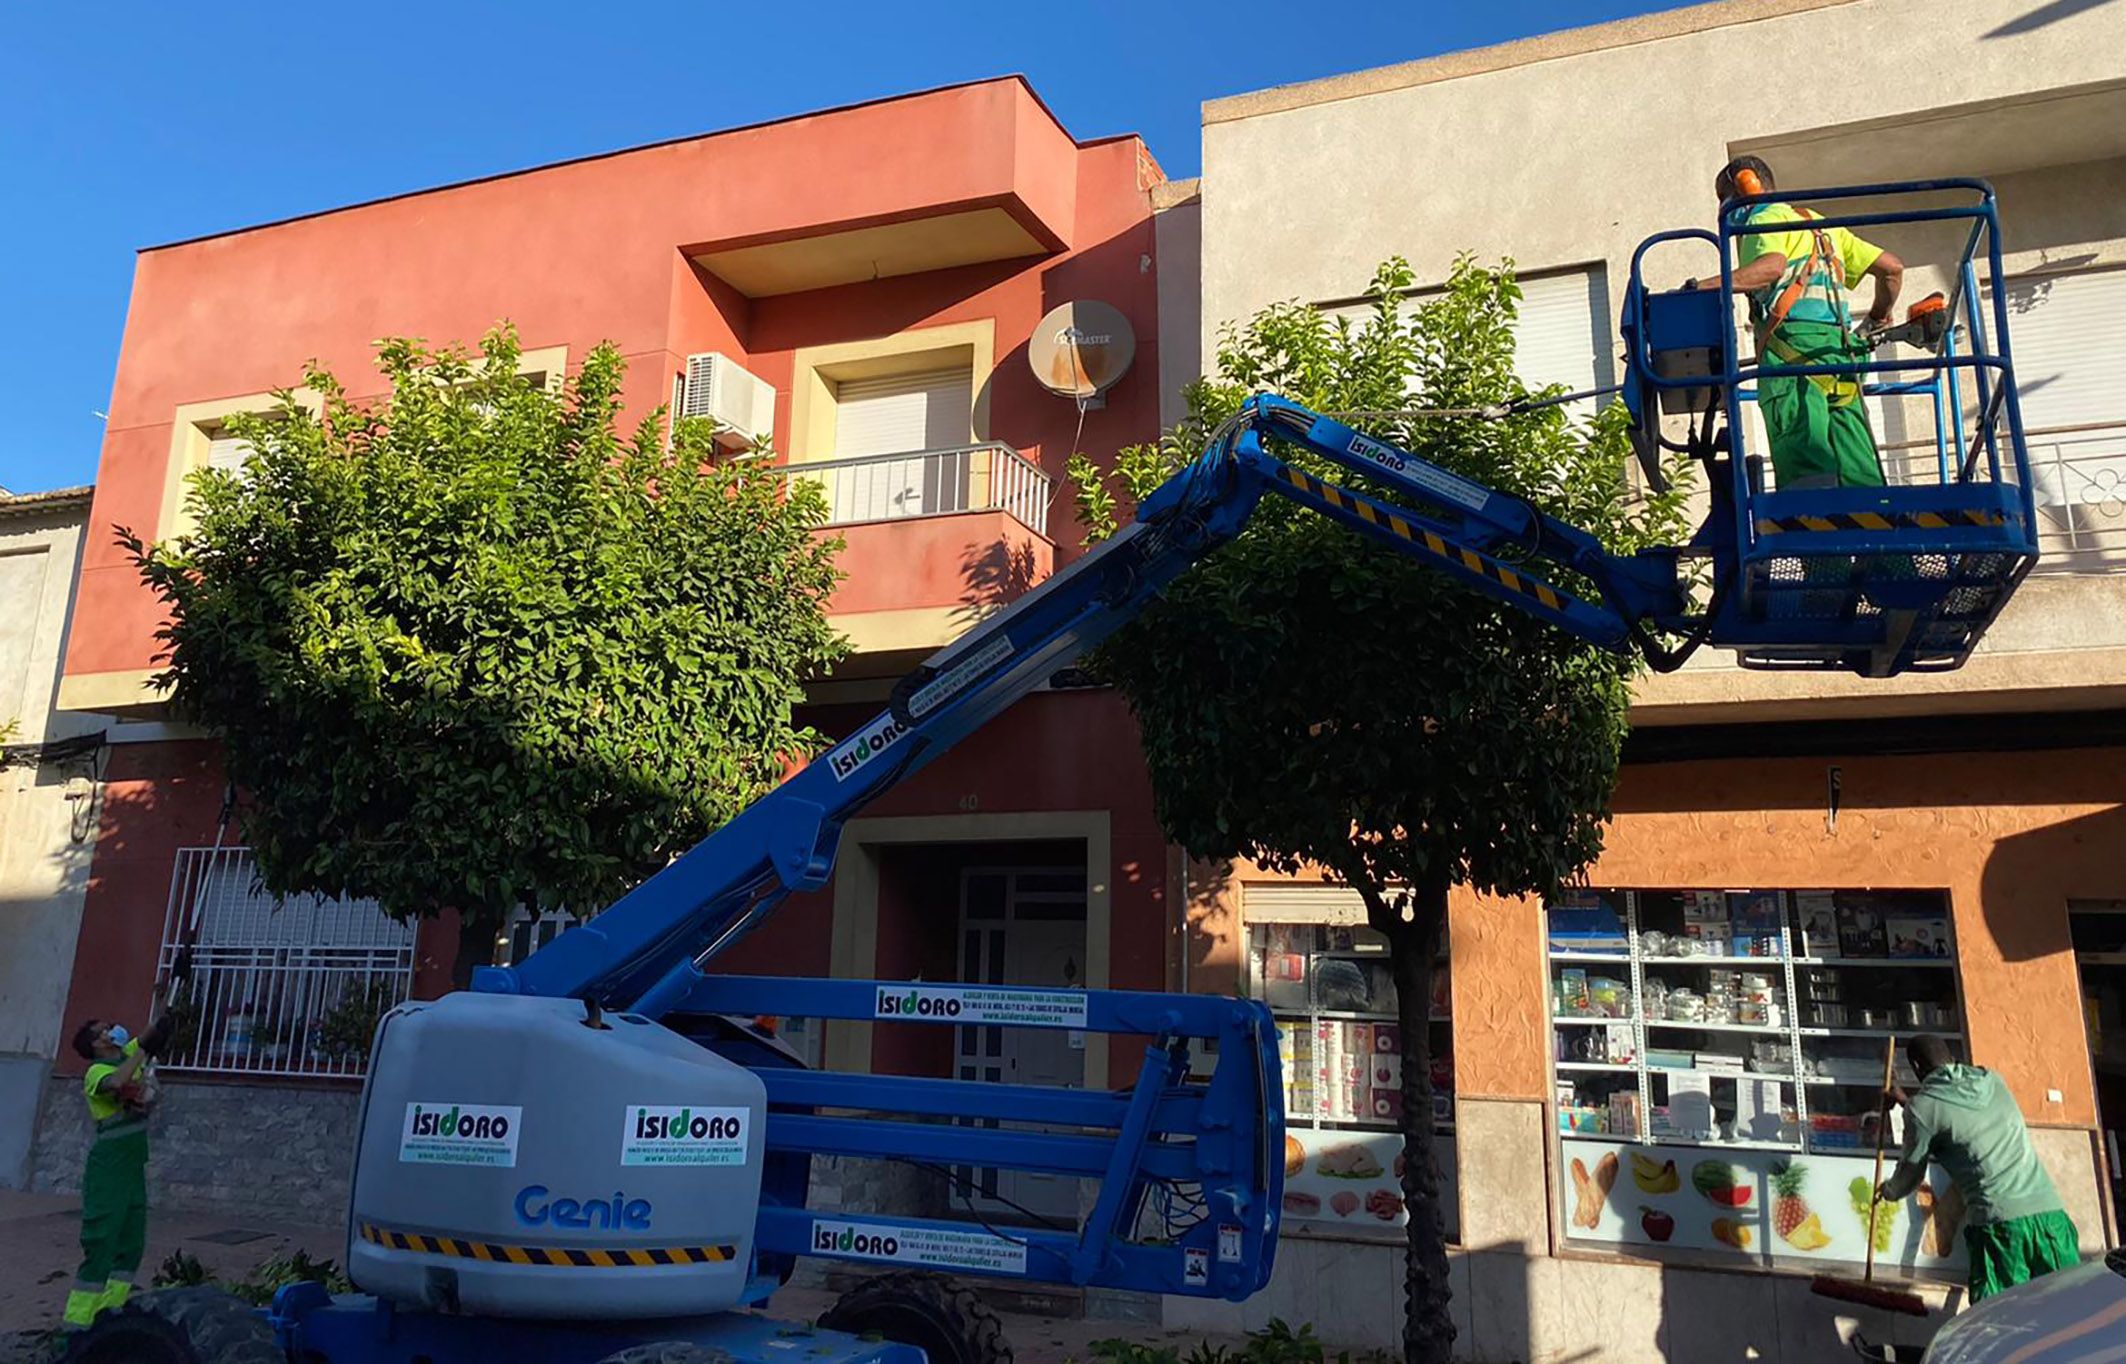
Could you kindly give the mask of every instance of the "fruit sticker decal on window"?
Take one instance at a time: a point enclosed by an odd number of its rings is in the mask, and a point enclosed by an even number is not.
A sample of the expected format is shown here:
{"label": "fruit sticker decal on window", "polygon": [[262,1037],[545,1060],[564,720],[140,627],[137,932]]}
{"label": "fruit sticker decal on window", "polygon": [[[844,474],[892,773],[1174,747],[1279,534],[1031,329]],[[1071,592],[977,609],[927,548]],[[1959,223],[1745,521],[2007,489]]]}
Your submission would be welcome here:
{"label": "fruit sticker decal on window", "polygon": [[1675,1160],[1656,1161],[1644,1153],[1635,1150],[1630,1153],[1633,1180],[1641,1192],[1653,1195],[1675,1192],[1680,1188],[1680,1178]]}
{"label": "fruit sticker decal on window", "polygon": [[1873,1186],[1868,1178],[1856,1176],[1848,1185],[1849,1197],[1854,1211],[1865,1225],[1872,1238],[1877,1255],[1887,1254],[1890,1250],[1896,1218],[1901,1205],[1894,1203],[1876,1203],[1873,1199]]}
{"label": "fruit sticker decal on window", "polygon": [[1773,1228],[1779,1238],[1797,1250],[1813,1253],[1829,1245],[1832,1239],[1823,1229],[1820,1216],[1809,1208],[1804,1195],[1807,1167],[1800,1161],[1780,1160],[1773,1165],[1770,1172],[1775,1196],[1773,1207]]}
{"label": "fruit sticker decal on window", "polygon": [[1694,1188],[1715,1205],[1726,1208],[1745,1208],[1752,1202],[1755,1192],[1754,1185],[1745,1180],[1738,1181],[1736,1168],[1725,1161],[1705,1160],[1695,1164],[1692,1169],[1692,1183]]}

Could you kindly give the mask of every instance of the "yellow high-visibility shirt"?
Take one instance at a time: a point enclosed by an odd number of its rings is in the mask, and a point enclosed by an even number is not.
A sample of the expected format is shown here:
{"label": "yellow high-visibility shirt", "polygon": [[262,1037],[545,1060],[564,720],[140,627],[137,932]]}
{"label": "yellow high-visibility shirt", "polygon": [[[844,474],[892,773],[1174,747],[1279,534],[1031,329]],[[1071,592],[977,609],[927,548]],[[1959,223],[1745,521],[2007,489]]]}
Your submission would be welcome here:
{"label": "yellow high-visibility shirt", "polygon": [[[1845,321],[1843,290],[1857,285],[1884,250],[1841,227],[1822,229],[1838,264],[1836,279],[1828,269],[1807,281],[1803,293],[1787,315],[1787,320],[1841,323]],[[1813,248],[1813,231],[1804,226],[1786,230],[1742,235],[1737,240],[1737,265],[1743,266],[1766,254],[1784,256],[1787,267],[1778,281],[1750,295],[1757,316],[1762,318],[1808,263]],[[1749,225],[1803,224],[1819,215],[1784,204],[1775,203],[1756,206],[1750,213]]]}
{"label": "yellow high-visibility shirt", "polygon": [[[117,1116],[125,1106],[118,1093],[103,1089],[103,1081],[117,1072],[120,1063],[98,1062],[90,1066],[84,1076],[84,1089],[91,1120],[98,1123]],[[140,1043],[137,1038],[129,1039],[122,1050],[125,1056],[130,1057],[139,1051]]]}

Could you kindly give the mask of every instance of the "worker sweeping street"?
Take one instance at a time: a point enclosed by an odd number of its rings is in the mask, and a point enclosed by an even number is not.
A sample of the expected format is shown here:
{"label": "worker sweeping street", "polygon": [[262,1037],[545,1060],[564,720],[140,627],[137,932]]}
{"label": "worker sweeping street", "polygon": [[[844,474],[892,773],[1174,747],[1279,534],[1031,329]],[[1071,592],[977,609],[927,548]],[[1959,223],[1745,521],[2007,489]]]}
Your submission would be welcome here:
{"label": "worker sweeping street", "polygon": [[[1889,327],[1905,267],[1897,256],[1841,227],[1810,226],[1821,215],[1783,203],[1767,202],[1749,207],[1745,223],[1767,229],[1738,237],[1732,290],[1748,297],[1759,357],[1766,365],[1862,364],[1872,359],[1865,333]],[[1863,405],[1860,375],[1767,376],[1757,383],[1757,400],[1766,429],[1778,490],[1883,486],[1885,479]],[[1773,192],[1776,182],[1768,164],[1753,155],[1733,159],[1718,175],[1715,187],[1723,207],[1736,198]],[[1869,311],[1856,329],[1847,292],[1870,275],[1876,280]],[[1716,278],[1698,282],[1700,288],[1718,288]]]}
{"label": "worker sweeping street", "polygon": [[2022,1114],[2001,1078],[1983,1067],[1955,1062],[1941,1038],[1922,1034],[1906,1041],[1906,1054],[1920,1083],[1910,1096],[1893,1087],[1887,1097],[1905,1107],[1905,1141],[1900,1164],[1878,1190],[1881,1201],[1896,1204],[1912,1194],[1924,1180],[1929,1161],[1943,1166],[1967,1207],[1965,1237],[1969,1254],[1969,1295],[1974,1301],[2078,1262],[2078,1234],[2031,1143]]}
{"label": "worker sweeping street", "polygon": [[89,1019],[75,1032],[72,1045],[89,1064],[83,1086],[93,1131],[82,1182],[82,1260],[64,1308],[64,1320],[69,1328],[87,1327],[99,1313],[121,1306],[129,1296],[145,1247],[147,1196],[145,1172],[148,1154],[147,1117],[155,1096],[150,1060],[165,1051],[172,1028],[167,1014],[140,1037],[131,1037],[122,1025]]}

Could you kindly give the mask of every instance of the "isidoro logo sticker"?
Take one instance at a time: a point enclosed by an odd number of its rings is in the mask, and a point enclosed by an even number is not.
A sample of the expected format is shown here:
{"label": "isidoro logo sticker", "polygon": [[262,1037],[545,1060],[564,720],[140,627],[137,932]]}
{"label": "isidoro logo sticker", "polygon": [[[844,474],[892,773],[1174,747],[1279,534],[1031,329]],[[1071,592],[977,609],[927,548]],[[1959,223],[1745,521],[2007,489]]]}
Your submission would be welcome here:
{"label": "isidoro logo sticker", "polygon": [[879,754],[892,746],[910,731],[888,714],[877,717],[854,736],[829,753],[827,760],[837,782],[845,781]]}
{"label": "isidoro logo sticker", "polygon": [[1028,1255],[1024,1244],[992,1234],[919,1226],[895,1226],[823,1220],[813,1225],[811,1249],[817,1255],[1009,1274],[1025,1273]]}
{"label": "isidoro logo sticker", "polygon": [[400,1162],[514,1168],[522,1124],[521,1106],[494,1106],[447,1102],[410,1102],[406,1107],[399,1157]]}
{"label": "isidoro logo sticker", "polygon": [[632,1105],[626,1109],[621,1162],[623,1166],[725,1166],[745,1164],[747,1149],[747,1108]]}

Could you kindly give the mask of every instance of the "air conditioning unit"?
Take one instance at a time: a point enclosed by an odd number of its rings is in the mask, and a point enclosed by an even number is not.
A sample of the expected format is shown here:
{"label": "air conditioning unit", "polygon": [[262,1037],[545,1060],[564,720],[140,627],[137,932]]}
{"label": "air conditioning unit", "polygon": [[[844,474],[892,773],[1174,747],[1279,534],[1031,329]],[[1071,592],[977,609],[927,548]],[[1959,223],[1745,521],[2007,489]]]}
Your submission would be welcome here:
{"label": "air conditioning unit", "polygon": [[681,417],[711,419],[719,425],[718,443],[740,447],[772,437],[775,401],[774,388],[720,353],[700,353],[688,356],[675,409]]}

